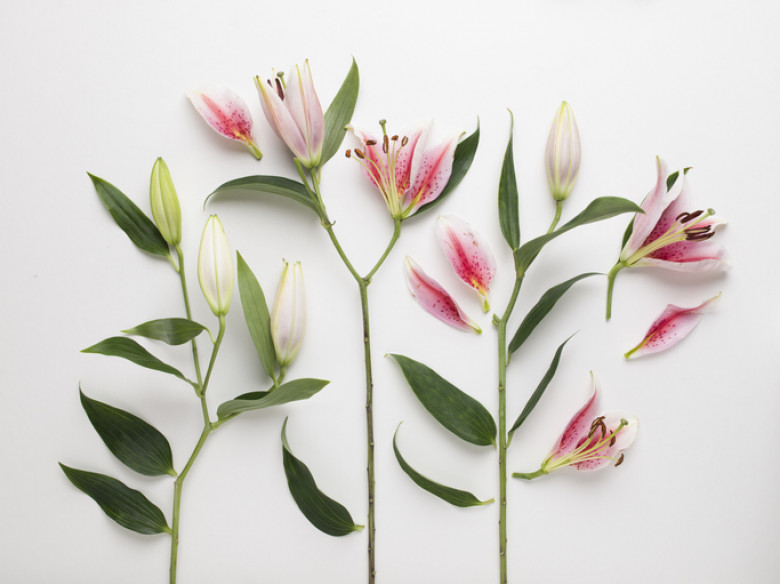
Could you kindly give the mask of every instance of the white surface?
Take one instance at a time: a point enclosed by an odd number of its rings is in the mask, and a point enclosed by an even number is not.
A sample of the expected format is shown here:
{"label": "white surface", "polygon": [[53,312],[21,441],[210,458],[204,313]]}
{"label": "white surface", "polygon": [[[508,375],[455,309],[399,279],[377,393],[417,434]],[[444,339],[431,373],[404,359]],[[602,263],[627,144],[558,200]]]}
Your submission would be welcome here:
{"label": "white surface", "polygon": [[[779,394],[776,232],[780,78],[777,3],[650,0],[597,0],[470,4],[323,2],[118,2],[34,0],[2,7],[0,57],[3,81],[0,189],[4,210],[1,317],[4,334],[0,389],[3,417],[0,494],[0,574],[6,583],[167,582],[168,537],[141,537],[118,527],[65,479],[56,462],[111,474],[141,489],[170,515],[171,481],[139,477],[114,460],[92,429],[78,403],[78,383],[90,395],[141,415],[167,434],[180,469],[199,433],[200,409],[188,388],[173,378],[79,350],[144,320],[181,314],[177,280],[167,264],[144,255],[116,228],[94,193],[86,171],[107,178],[146,209],[149,171],[157,155],[166,158],[182,200],[188,268],[196,319],[216,326],[195,284],[197,244],[207,212],[218,212],[229,234],[271,296],[284,258],[303,261],[310,307],[307,340],[289,375],[329,378],[334,382],[311,401],[244,416],[216,432],[186,483],[183,507],[179,582],[350,584],[365,581],[365,532],[336,540],[314,530],[295,508],[282,475],[279,430],[287,414],[289,442],[327,491],[365,523],[363,388],[357,291],[314,217],[290,202],[232,198],[201,207],[205,194],[229,178],[262,173],[295,176],[287,154],[262,117],[251,78],[309,58],[322,102],[329,103],[355,56],[361,69],[361,93],[354,121],[368,125],[386,117],[393,128],[431,116],[442,134],[482,126],[482,140],[472,171],[438,212],[462,215],[487,236],[499,260],[492,305],[502,309],[511,287],[510,256],[498,230],[495,191],[512,108],[524,237],[544,231],[552,214],[542,163],[544,143],[556,106],[564,98],[574,106],[583,142],[582,174],[564,212],[569,218],[596,195],[622,195],[638,201],[653,184],[655,154],[674,167],[693,165],[689,178],[695,199],[732,221],[718,237],[732,255],[734,269],[726,275],[677,275],[651,271],[622,273],[617,281],[613,322],[603,323],[603,281],[583,281],[560,305],[510,366],[510,419],[516,416],[559,343],[576,329],[559,374],[510,449],[509,470],[533,471],[588,390],[588,370],[597,372],[605,409],[622,409],[641,418],[640,436],[620,469],[585,475],[567,469],[531,483],[509,482],[511,582],[776,582],[779,574]],[[495,335],[486,316],[482,338],[452,330],[423,313],[407,295],[400,260],[411,253],[477,317],[478,302],[451,274],[433,236],[433,214],[408,223],[401,241],[370,289],[376,384],[378,583],[497,582],[497,506],[455,509],[415,487],[398,467],[391,452],[391,433],[403,419],[399,442],[410,463],[435,478],[489,498],[497,494],[496,453],[459,443],[428,416],[384,353],[401,352],[425,362],[496,411]],[[347,251],[362,272],[374,262],[392,229],[383,205],[351,162],[338,155],[325,169],[325,199]],[[626,217],[577,231],[549,246],[526,282],[516,321],[545,288],[584,270],[606,271],[615,260]],[[205,82],[231,85],[251,105],[265,159],[258,165],[247,152],[212,133],[187,103],[184,90]],[[722,290],[721,306],[673,351],[627,364],[622,357],[667,303],[694,305]],[[224,348],[210,391],[211,407],[239,393],[264,386],[236,296]],[[187,350],[154,348],[162,358],[187,368]]]}

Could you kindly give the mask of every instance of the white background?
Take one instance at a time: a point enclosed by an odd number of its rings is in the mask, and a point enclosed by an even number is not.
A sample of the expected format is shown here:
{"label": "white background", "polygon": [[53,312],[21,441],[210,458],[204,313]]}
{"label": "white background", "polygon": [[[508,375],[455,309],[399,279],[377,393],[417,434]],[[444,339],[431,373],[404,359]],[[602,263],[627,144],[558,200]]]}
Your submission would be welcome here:
{"label": "white background", "polygon": [[[376,388],[378,579],[382,584],[423,583],[479,584],[498,581],[497,505],[458,510],[422,491],[403,474],[393,457],[390,438],[400,421],[399,443],[409,462],[429,476],[487,498],[497,496],[496,452],[459,442],[428,416],[385,353],[400,352],[427,363],[496,412],[496,335],[476,297],[453,276],[433,235],[436,213],[457,214],[488,237],[501,267],[493,285],[493,308],[503,310],[512,283],[511,258],[498,230],[495,192],[512,109],[523,237],[545,231],[553,213],[541,159],[552,116],[562,98],[572,103],[582,135],[583,169],[563,216],[571,217],[597,195],[621,195],[639,202],[655,181],[656,154],[675,168],[692,165],[688,183],[697,206],[714,208],[731,222],[718,236],[735,266],[728,274],[674,274],[653,270],[623,272],[617,279],[613,321],[603,322],[604,280],[592,278],[574,287],[509,366],[509,417],[514,420],[561,341],[576,330],[555,380],[508,452],[510,471],[534,471],[588,391],[589,370],[599,378],[603,408],[631,412],[642,420],[639,436],[621,468],[588,474],[565,469],[530,483],[509,480],[510,581],[515,582],[776,582],[780,576],[778,417],[780,400],[777,242],[780,68],[779,6],[771,1],[555,0],[510,3],[346,2],[121,2],[33,0],[0,8],[0,68],[3,84],[0,118],[0,191],[3,200],[0,401],[2,411],[0,505],[0,574],[4,583],[166,582],[169,539],[125,532],[68,482],[56,463],[107,473],[146,493],[170,518],[171,480],[140,477],[116,462],[95,433],[79,405],[78,390],[144,417],[168,436],[180,469],[200,433],[201,416],[196,398],[180,380],[112,358],[79,353],[81,349],[148,319],[182,315],[177,279],[167,263],[138,251],[114,224],[92,189],[86,171],[111,181],[148,211],[148,174],[157,155],[166,158],[182,201],[187,264],[196,320],[217,327],[197,288],[195,264],[200,233],[208,212],[219,212],[233,249],[239,249],[271,297],[284,259],[303,261],[309,301],[308,338],[289,375],[327,378],[333,382],[312,400],[242,416],[213,434],[184,487],[179,582],[350,584],[366,580],[366,533],[331,539],[308,525],[289,496],[281,466],[280,427],[286,415],[291,448],[309,465],[322,488],[366,523],[361,334],[357,290],[312,213],[288,201],[234,196],[202,206],[206,194],[226,180],[252,174],[295,175],[289,157],[262,116],[251,77],[310,60],[321,100],[329,104],[355,56],[361,70],[361,93],[353,121],[368,126],[385,117],[394,131],[415,120],[434,117],[441,136],[482,127],[482,141],[472,169],[455,193],[435,212],[406,223],[401,241],[370,288]],[[378,257],[393,228],[380,197],[363,181],[354,162],[337,155],[324,171],[324,198],[346,250],[363,273]],[[607,271],[615,260],[627,216],[562,236],[540,256],[524,287],[514,325],[546,288],[583,271]],[[265,157],[261,163],[205,126],[185,98],[185,89],[209,82],[231,86],[249,102]],[[225,342],[209,394],[212,412],[222,400],[266,386],[235,295]],[[482,337],[452,330],[423,312],[410,298],[402,277],[402,257],[413,255],[486,329]],[[668,302],[690,307],[721,291],[723,300],[689,337],[669,352],[630,362],[622,359]],[[158,356],[188,372],[187,349],[147,344]]]}

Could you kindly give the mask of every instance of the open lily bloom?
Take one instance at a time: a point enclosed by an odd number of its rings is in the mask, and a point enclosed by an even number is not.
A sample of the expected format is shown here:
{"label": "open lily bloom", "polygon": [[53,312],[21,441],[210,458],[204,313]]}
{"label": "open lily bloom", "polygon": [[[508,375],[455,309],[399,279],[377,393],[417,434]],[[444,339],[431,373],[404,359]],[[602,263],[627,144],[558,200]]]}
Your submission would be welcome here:
{"label": "open lily bloom", "polygon": [[591,395],[586,403],[573,417],[538,471],[531,473],[513,473],[514,478],[533,479],[565,466],[571,466],[581,471],[591,471],[600,469],[612,464],[618,466],[623,460],[622,452],[632,444],[638,432],[638,419],[615,413],[609,413],[597,416],[599,406],[595,378],[593,378]]}
{"label": "open lily bloom", "polygon": [[702,315],[710,311],[713,305],[722,296],[719,294],[692,308],[683,308],[669,304],[662,313],[653,323],[640,343],[625,354],[625,358],[629,358],[659,352],[671,347],[688,335],[698,323]]}
{"label": "open lily bloom", "polygon": [[607,318],[610,318],[612,290],[617,273],[625,267],[657,266],[679,271],[695,271],[722,270],[729,268],[727,256],[720,246],[709,241],[713,236],[717,227],[727,222],[723,218],[716,217],[713,210],[697,210],[690,206],[685,188],[685,171],[680,171],[668,177],[666,168],[661,160],[657,159],[657,182],[655,187],[646,197],[641,206],[644,212],[636,214],[618,261],[609,273],[608,280]]}
{"label": "open lily bloom", "polygon": [[253,121],[246,104],[240,96],[228,88],[219,86],[210,86],[186,92],[192,104],[209,126],[224,137],[244,143],[259,161],[263,157],[256,144],[253,134]]}
{"label": "open lily bloom", "polygon": [[361,147],[346,151],[349,158],[353,155],[361,164],[365,174],[380,191],[393,218],[402,220],[415,213],[421,206],[434,200],[440,195],[449,180],[452,170],[453,159],[458,140],[458,135],[430,147],[426,147],[428,126],[419,126],[403,134],[388,136],[382,120],[383,137],[380,139],[370,133],[353,127],[349,128],[361,142]]}
{"label": "open lily bloom", "polygon": [[260,96],[260,100],[265,116],[279,138],[283,140],[294,156],[305,168],[316,168],[320,163],[325,131],[324,113],[314,87],[310,66],[306,60],[302,71],[297,65],[291,70],[286,83],[281,75],[275,75],[272,80],[262,81],[258,75],[255,80]]}
{"label": "open lily bloom", "polygon": [[422,308],[438,319],[454,327],[462,330],[471,329],[481,335],[481,328],[463,312],[455,301],[440,284],[428,276],[414,260],[407,256],[405,260],[405,272],[410,291]]}
{"label": "open lily bloom", "polygon": [[481,296],[484,311],[489,312],[489,286],[496,270],[496,263],[492,253],[484,239],[469,224],[455,216],[441,216],[437,219],[436,228],[439,241],[448,259],[460,279],[475,290]]}

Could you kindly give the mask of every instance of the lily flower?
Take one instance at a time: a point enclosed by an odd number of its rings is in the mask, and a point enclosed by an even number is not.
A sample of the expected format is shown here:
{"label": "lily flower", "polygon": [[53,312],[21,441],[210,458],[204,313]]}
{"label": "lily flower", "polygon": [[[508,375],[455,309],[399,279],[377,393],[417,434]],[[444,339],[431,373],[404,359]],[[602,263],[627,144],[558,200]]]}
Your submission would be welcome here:
{"label": "lily flower", "polygon": [[401,135],[388,136],[384,119],[380,123],[383,135],[380,139],[369,133],[353,127],[348,127],[361,142],[361,147],[346,151],[347,157],[355,157],[362,167],[365,174],[379,190],[385,201],[392,217],[397,220],[403,220],[413,214],[423,205],[436,199],[441,193],[449,180],[452,170],[453,159],[459,136],[455,136],[436,145],[426,148],[427,134],[427,126],[419,126]]}
{"label": "lily flower", "polygon": [[496,263],[492,253],[484,239],[469,224],[455,216],[441,216],[437,219],[436,228],[439,241],[448,259],[460,279],[475,290],[482,299],[484,312],[489,312],[489,286],[496,270]]}
{"label": "lily flower", "polygon": [[658,318],[653,322],[642,341],[624,355],[626,359],[662,351],[671,347],[688,335],[698,323],[702,314],[709,312],[713,304],[720,298],[721,293],[692,308],[683,308],[669,304]]}
{"label": "lily flower", "polygon": [[478,334],[482,332],[480,327],[464,313],[455,301],[444,289],[441,285],[427,275],[413,259],[407,256],[405,260],[405,272],[410,291],[422,308],[438,319],[454,327],[462,330],[471,329]]}
{"label": "lily flower", "polygon": [[587,402],[573,417],[538,471],[531,473],[513,473],[514,478],[533,479],[565,466],[571,466],[580,471],[591,471],[603,468],[614,462],[614,466],[620,466],[625,456],[621,453],[632,444],[638,432],[638,420],[614,412],[596,416],[599,406],[595,379],[592,375],[592,392]]}
{"label": "lily flower", "polygon": [[262,154],[256,144],[253,134],[253,121],[247,105],[241,97],[229,88],[220,86],[208,86],[202,88],[188,91],[187,94],[190,101],[209,126],[224,137],[244,143],[258,160],[262,159]]}
{"label": "lily flower", "polygon": [[556,113],[548,139],[545,153],[547,178],[551,193],[555,201],[562,201],[568,198],[573,188],[579,170],[581,158],[581,150],[580,139],[576,122],[571,107],[564,100]]}
{"label": "lily flower", "polygon": [[199,253],[198,264],[198,278],[203,294],[213,313],[220,318],[227,314],[231,303],[234,285],[234,272],[232,256],[222,224],[216,215],[211,215],[207,221],[202,236]]}
{"label": "lily flower", "polygon": [[316,168],[320,163],[325,131],[324,114],[315,90],[309,65],[307,60],[302,70],[297,64],[291,71],[286,84],[283,75],[277,73],[273,79],[263,82],[259,76],[254,77],[265,116],[279,138],[283,140],[296,159],[306,168]]}
{"label": "lily flower", "polygon": [[271,320],[271,331],[277,359],[282,369],[286,368],[294,359],[298,353],[304,337],[306,317],[305,292],[302,271],[300,262],[296,262],[291,269],[289,263],[285,261],[285,266],[277,290]]}
{"label": "lily flower", "polygon": [[718,226],[727,223],[724,219],[717,217],[712,209],[697,210],[690,206],[685,188],[685,169],[667,177],[666,165],[657,157],[657,182],[655,187],[646,197],[641,206],[644,213],[637,213],[630,228],[618,261],[608,274],[607,319],[610,319],[612,290],[617,273],[624,268],[654,266],[680,271],[696,271],[723,270],[728,268],[728,260],[721,246],[709,242]]}

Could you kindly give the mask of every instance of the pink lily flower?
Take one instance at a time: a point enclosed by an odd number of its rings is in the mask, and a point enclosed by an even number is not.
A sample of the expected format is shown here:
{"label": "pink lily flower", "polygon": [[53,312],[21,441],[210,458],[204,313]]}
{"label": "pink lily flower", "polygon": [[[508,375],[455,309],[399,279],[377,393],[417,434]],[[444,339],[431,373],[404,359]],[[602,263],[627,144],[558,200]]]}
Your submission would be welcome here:
{"label": "pink lily flower", "polygon": [[347,157],[354,155],[361,165],[365,174],[379,190],[385,201],[392,217],[397,220],[402,220],[413,214],[423,205],[434,200],[441,194],[451,175],[454,154],[458,139],[458,135],[426,149],[427,127],[419,126],[404,134],[388,136],[385,127],[385,122],[381,121],[383,136],[379,139],[371,134],[353,127],[349,128],[362,143],[360,148],[346,151]]}
{"label": "pink lily flower", "polygon": [[587,402],[573,417],[538,471],[531,473],[513,473],[514,478],[533,479],[565,466],[571,466],[580,471],[591,471],[603,468],[614,462],[614,466],[620,465],[625,455],[621,453],[632,444],[638,432],[638,420],[615,412],[597,416],[598,399],[595,379],[592,375],[592,392]]}
{"label": "pink lily flower", "polygon": [[482,332],[480,327],[464,313],[455,301],[444,289],[441,285],[427,275],[413,259],[407,256],[405,260],[405,271],[408,285],[412,294],[423,309],[438,319],[454,327],[462,330],[471,329],[478,334]]}
{"label": "pink lily flower", "polygon": [[475,290],[482,299],[484,312],[489,312],[489,286],[496,270],[496,263],[493,255],[484,239],[469,224],[455,216],[441,216],[437,219],[436,228],[440,244],[452,266],[460,279]]}
{"label": "pink lily flower", "polygon": [[296,159],[306,168],[316,168],[320,163],[325,131],[324,114],[315,90],[309,65],[307,60],[302,70],[297,64],[291,71],[286,85],[282,75],[278,74],[264,83],[258,75],[255,79],[265,116],[279,138],[283,140]]}
{"label": "pink lily flower", "polygon": [[210,86],[199,89],[187,91],[188,99],[210,127],[223,136],[244,143],[259,161],[263,155],[256,144],[253,134],[253,120],[246,104],[240,96],[228,88],[220,86]]}
{"label": "pink lily flower", "polygon": [[611,299],[615,276],[621,269],[629,267],[657,266],[679,271],[696,271],[723,270],[729,267],[728,260],[724,251],[719,245],[709,242],[717,227],[727,222],[723,219],[715,216],[713,210],[696,210],[690,206],[685,188],[685,170],[679,171],[672,185],[667,188],[667,171],[662,161],[658,157],[657,162],[658,175],[656,186],[646,197],[642,204],[643,214],[637,213],[633,221],[631,232],[621,252],[619,259],[608,275],[607,320],[611,312]]}
{"label": "pink lily flower", "polygon": [[642,341],[624,355],[626,359],[662,351],[671,347],[687,336],[698,323],[702,315],[711,310],[713,304],[720,298],[721,293],[692,308],[683,308],[669,304],[658,318],[653,322]]}

